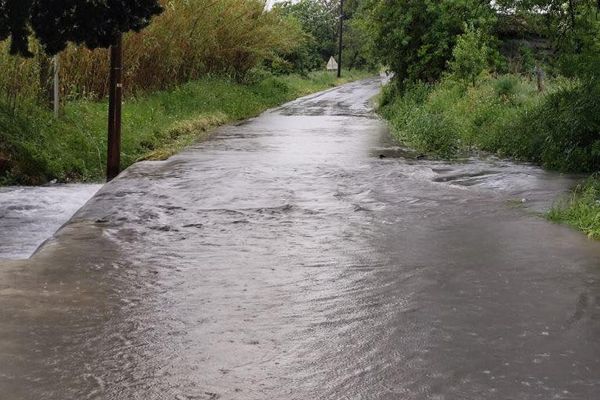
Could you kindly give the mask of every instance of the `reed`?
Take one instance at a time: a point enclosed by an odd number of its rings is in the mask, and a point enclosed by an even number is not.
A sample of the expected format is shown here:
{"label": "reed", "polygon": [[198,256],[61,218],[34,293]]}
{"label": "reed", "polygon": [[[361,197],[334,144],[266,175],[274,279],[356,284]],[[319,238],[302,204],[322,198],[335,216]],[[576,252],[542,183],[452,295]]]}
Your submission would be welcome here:
{"label": "reed", "polygon": [[[278,54],[292,51],[302,43],[304,36],[297,26],[281,16],[277,10],[267,11],[263,0],[164,0],[163,4],[165,11],[153,21],[149,27],[138,33],[128,33],[124,39],[124,75],[126,95],[165,89],[208,75],[225,75],[241,81],[250,70]],[[14,109],[20,104],[47,99],[47,89],[50,76],[49,61],[38,48],[36,57],[29,59],[8,56],[7,43],[0,43],[0,101]],[[108,53],[106,49],[89,50],[79,46],[71,46],[60,54],[61,64],[61,91],[65,99],[99,99],[106,96],[108,85]]]}

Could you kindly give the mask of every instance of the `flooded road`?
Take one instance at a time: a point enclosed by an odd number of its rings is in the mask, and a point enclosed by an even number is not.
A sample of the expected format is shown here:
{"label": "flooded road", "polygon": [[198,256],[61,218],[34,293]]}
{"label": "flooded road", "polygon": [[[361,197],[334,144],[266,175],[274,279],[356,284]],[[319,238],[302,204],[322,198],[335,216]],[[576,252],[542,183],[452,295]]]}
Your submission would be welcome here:
{"label": "flooded road", "polygon": [[66,222],[71,218],[76,211],[98,191],[101,185],[91,184],[59,184],[46,186],[30,187],[22,186],[0,187],[0,259],[19,259],[28,258],[45,240],[49,238]]}
{"label": "flooded road", "polygon": [[368,100],[380,90],[377,80],[366,80],[304,98],[235,126],[223,127],[214,140],[196,146],[164,162],[140,162],[105,187],[31,260],[0,264],[0,397],[10,399],[309,399],[596,399],[600,391],[600,244],[571,229],[546,222],[536,214],[574,182],[567,177],[499,160],[470,160],[460,163],[420,160],[390,142],[385,124],[373,115]]}

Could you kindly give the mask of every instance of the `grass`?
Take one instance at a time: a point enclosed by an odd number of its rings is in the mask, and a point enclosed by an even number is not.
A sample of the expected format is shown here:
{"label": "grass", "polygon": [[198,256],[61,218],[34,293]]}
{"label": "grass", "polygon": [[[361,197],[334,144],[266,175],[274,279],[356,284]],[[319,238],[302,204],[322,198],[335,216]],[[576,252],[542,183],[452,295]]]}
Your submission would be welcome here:
{"label": "grass", "polygon": [[600,175],[593,175],[584,183],[578,186],[568,198],[557,203],[548,214],[548,218],[552,221],[570,225],[586,233],[589,237],[597,240],[600,239]]}
{"label": "grass", "polygon": [[529,139],[515,136],[511,125],[529,110],[535,108],[540,100],[533,83],[516,76],[508,75],[498,78],[485,77],[475,86],[467,86],[447,78],[437,85],[416,84],[408,88],[402,95],[392,92],[384,95],[382,113],[391,123],[393,131],[397,138],[423,152],[445,158],[452,158],[470,150],[478,149],[522,159],[529,158]]}
{"label": "grass", "polygon": [[[122,164],[124,168],[141,159],[165,159],[195,141],[207,138],[213,127],[254,116],[265,110],[295,98],[369,75],[363,71],[347,71],[339,81],[332,73],[316,72],[304,77],[298,75],[278,76],[265,75],[254,83],[242,84],[223,77],[208,77],[182,85],[172,90],[157,92],[135,98],[126,99],[123,106]],[[64,107],[64,115],[56,121],[49,111],[32,104],[15,109],[0,105],[0,184],[39,184],[55,179],[62,182],[77,181],[99,181],[103,179],[105,168],[107,102],[82,101],[71,101]]]}
{"label": "grass", "polygon": [[382,114],[390,120],[394,132],[398,139],[424,152],[446,158],[451,158],[466,152],[476,149],[519,160],[534,162],[546,168],[566,172],[594,172],[600,170],[600,139],[597,134],[600,130],[600,81],[586,82],[562,79],[548,81],[545,93],[538,93],[534,82],[517,74],[494,77],[482,77],[475,86],[463,84],[448,78],[435,85],[416,84],[399,94],[389,89],[383,100]]}

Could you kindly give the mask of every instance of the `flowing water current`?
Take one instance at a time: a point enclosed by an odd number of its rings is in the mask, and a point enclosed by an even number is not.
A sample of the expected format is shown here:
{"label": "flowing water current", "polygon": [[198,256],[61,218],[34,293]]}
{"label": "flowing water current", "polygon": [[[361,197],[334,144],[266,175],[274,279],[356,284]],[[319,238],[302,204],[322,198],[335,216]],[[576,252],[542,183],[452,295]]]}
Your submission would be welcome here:
{"label": "flowing water current", "polygon": [[[97,192],[87,204],[28,260],[0,262],[0,395],[10,399],[462,399],[597,399],[600,392],[600,244],[567,227],[548,223],[541,214],[578,179],[490,157],[450,162],[428,160],[390,141],[388,128],[373,112],[370,100],[380,89],[380,81],[371,78],[303,98],[250,120],[221,128],[212,140],[194,146],[164,162],[139,162]],[[3,252],[17,256],[28,254],[35,245],[14,247],[32,232],[39,233],[37,243],[53,229],[36,228],[34,214],[14,213],[0,236],[13,242]],[[12,200],[14,206],[38,203],[33,196]]]}
{"label": "flowing water current", "polygon": [[67,184],[65,185],[53,185],[37,187],[0,187],[0,259],[15,259],[28,258],[39,246],[72,217],[74,213],[98,191],[101,185],[83,184]]}

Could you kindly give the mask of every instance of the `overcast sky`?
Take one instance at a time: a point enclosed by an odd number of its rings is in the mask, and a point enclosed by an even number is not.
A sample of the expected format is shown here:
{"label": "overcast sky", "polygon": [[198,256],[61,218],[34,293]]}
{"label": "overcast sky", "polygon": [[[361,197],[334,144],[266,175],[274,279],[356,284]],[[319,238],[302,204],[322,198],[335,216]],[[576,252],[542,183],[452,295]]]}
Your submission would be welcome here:
{"label": "overcast sky", "polygon": [[282,1],[286,1],[284,0],[267,0],[266,5],[267,5],[267,9],[270,9],[274,3],[280,2]]}

